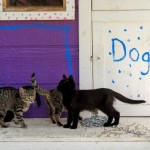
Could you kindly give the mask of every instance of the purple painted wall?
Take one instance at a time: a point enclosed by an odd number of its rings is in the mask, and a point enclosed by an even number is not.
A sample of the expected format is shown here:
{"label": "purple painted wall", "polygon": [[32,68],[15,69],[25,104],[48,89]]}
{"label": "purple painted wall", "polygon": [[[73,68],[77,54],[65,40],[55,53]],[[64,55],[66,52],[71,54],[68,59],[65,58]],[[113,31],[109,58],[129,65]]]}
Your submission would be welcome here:
{"label": "purple painted wall", "polygon": [[[47,89],[52,89],[56,87],[63,74],[68,75],[72,73],[78,86],[79,84],[79,55],[78,32],[78,5],[76,0],[76,19],[71,21],[1,21],[0,24],[0,86],[13,86],[18,88],[25,85],[31,85],[30,81],[30,77],[33,72],[35,72],[38,83],[42,86]],[[42,106],[38,109],[36,103],[31,106],[29,111],[25,113],[24,117],[48,117],[48,108],[44,100],[42,98]]]}

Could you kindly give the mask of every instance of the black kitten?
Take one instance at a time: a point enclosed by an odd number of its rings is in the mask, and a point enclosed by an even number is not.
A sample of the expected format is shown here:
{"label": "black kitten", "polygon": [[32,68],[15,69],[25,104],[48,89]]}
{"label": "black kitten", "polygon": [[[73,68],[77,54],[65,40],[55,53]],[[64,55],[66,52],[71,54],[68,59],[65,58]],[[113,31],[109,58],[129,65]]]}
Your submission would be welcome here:
{"label": "black kitten", "polygon": [[[69,76],[69,78],[68,78],[64,75],[63,74],[63,78],[59,83],[57,87],[58,91],[62,92],[63,96],[63,105],[67,108],[68,112],[67,124],[63,126],[66,128],[76,129],[78,124],[78,120],[79,114],[82,110],[89,110],[98,109],[100,110],[108,116],[108,121],[103,125],[106,127],[107,127],[120,124],[119,123],[120,113],[114,109],[116,108],[113,107],[113,103],[115,99],[116,98],[123,102],[131,104],[135,104],[144,103],[146,102],[143,100],[133,100],[126,97],[110,89],[104,88],[95,89],[91,90],[76,90],[75,87],[75,83],[73,77],[74,76]],[[112,123],[113,118],[115,119],[114,123]]]}

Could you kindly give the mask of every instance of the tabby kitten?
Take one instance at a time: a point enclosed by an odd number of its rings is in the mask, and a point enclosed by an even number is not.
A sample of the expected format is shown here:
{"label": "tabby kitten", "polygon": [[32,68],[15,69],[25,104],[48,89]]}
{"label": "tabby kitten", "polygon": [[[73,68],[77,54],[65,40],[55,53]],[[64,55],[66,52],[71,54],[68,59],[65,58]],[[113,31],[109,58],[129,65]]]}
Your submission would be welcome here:
{"label": "tabby kitten", "polygon": [[46,102],[48,105],[50,113],[49,113],[52,123],[56,123],[59,126],[63,126],[59,119],[63,108],[62,101],[63,98],[61,93],[58,91],[54,89],[49,91],[44,89],[38,85],[38,84],[35,79],[35,74],[33,73],[31,77],[32,86],[35,88],[36,92],[37,92],[42,95],[44,95]]}
{"label": "tabby kitten", "polygon": [[27,126],[24,121],[23,116],[23,112],[25,112],[29,109],[30,105],[30,104],[34,102],[35,96],[36,93],[34,89],[29,89],[19,88],[19,90],[11,87],[2,87],[4,88],[0,88],[0,125],[3,127],[8,127],[8,126],[3,120],[8,110],[10,110],[14,112],[15,116],[15,123],[17,124],[21,124],[22,129],[23,128],[26,128]]}
{"label": "tabby kitten", "polygon": [[[5,122],[9,122],[15,117],[13,111],[9,110],[8,110],[3,121]],[[37,106],[40,107],[41,105],[41,100],[39,95],[36,91],[36,99],[35,99],[37,103]],[[31,86],[23,86],[24,89],[29,90],[34,88]],[[6,88],[10,88],[8,89],[13,88],[15,87],[13,87],[4,87]],[[19,90],[19,89],[18,88],[18,90]]]}
{"label": "tabby kitten", "polygon": [[[63,99],[62,93],[57,90],[53,89],[53,90],[48,91],[39,86],[35,79],[35,74],[33,73],[31,77],[32,86],[35,88],[38,93],[45,96],[46,103],[48,104],[49,110],[50,111],[49,115],[52,122],[53,123],[57,123],[58,126],[62,126],[62,124],[59,119],[61,114],[63,110],[66,111],[67,111],[64,107],[62,103]],[[98,114],[98,110],[96,109],[95,109],[91,110],[91,111],[93,115],[97,115]],[[82,118],[79,114],[79,120],[82,120]]]}

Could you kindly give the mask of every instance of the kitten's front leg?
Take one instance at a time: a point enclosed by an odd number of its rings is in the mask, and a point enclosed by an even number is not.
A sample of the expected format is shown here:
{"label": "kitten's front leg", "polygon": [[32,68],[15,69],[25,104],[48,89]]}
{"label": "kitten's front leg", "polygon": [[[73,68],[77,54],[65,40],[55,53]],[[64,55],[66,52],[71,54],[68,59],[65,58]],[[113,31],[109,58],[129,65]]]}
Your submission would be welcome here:
{"label": "kitten's front leg", "polygon": [[23,119],[21,123],[21,128],[27,128],[27,126],[24,121]]}
{"label": "kitten's front leg", "polygon": [[23,116],[23,112],[15,112],[16,118],[17,120],[14,122],[21,124],[21,128],[27,128],[27,126],[24,121]]}
{"label": "kitten's front leg", "polygon": [[0,117],[0,125],[5,128],[7,128],[9,125],[4,122],[3,121],[3,117]]}
{"label": "kitten's front leg", "polygon": [[69,128],[72,129],[76,129],[78,125],[79,112],[74,112],[73,115],[73,123],[71,127]]}
{"label": "kitten's front leg", "polygon": [[3,108],[1,108],[0,111],[1,112],[0,115],[0,125],[5,128],[7,128],[9,125],[4,122],[4,116],[6,116],[7,111]]}
{"label": "kitten's front leg", "polygon": [[19,122],[15,117],[14,122],[15,124],[19,124]]}
{"label": "kitten's front leg", "polygon": [[67,124],[66,124],[62,127],[66,128],[70,128],[72,121],[72,113],[69,111],[68,111]]}

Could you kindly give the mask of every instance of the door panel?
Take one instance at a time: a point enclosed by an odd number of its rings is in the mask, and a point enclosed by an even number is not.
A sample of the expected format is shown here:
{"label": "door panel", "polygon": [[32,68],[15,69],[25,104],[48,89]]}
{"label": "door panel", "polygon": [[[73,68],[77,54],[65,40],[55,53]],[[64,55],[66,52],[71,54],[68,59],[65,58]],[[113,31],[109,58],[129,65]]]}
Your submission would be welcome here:
{"label": "door panel", "polygon": [[106,11],[107,10],[112,10],[110,11],[115,10],[117,11],[122,10],[146,10],[150,9],[150,1],[148,0],[123,0],[119,1],[121,0],[92,0],[92,10],[102,10]]}
{"label": "door panel", "polygon": [[116,101],[116,107],[121,111],[121,115],[126,116],[150,116],[150,91],[149,93],[150,85],[150,50],[149,52],[150,46],[150,22],[140,23],[142,22],[110,22],[106,23],[100,22],[93,22],[93,59],[93,74],[94,88],[99,88],[104,87],[112,89],[130,98],[135,99],[143,99],[147,101],[146,104],[132,105],[125,104],[121,102]]}
{"label": "door panel", "polygon": [[150,65],[150,25],[149,8],[150,4],[148,1],[146,7],[145,4],[142,0],[137,1],[133,0],[133,2],[127,0],[126,3],[121,3],[117,0],[113,1],[109,0],[83,0],[79,2],[79,42],[80,48],[79,52],[80,58],[80,72],[80,89],[85,89],[100,88],[104,87],[112,89],[130,98],[135,99],[142,99],[146,100],[146,104],[133,105],[125,104],[116,100],[115,107],[120,111],[122,116],[150,116],[150,96],[149,91],[150,87],[150,71],[149,73]]}

